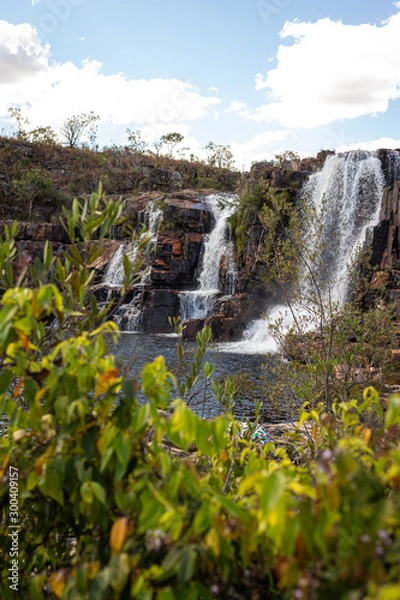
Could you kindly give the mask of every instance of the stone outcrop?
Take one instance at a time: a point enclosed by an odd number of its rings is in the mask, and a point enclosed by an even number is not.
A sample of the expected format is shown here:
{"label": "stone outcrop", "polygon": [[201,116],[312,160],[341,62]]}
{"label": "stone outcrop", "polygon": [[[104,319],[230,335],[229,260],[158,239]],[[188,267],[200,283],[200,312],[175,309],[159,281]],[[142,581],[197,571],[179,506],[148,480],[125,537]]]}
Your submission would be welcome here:
{"label": "stone outcrop", "polygon": [[381,207],[379,222],[378,226],[374,228],[372,243],[373,261],[374,264],[381,264],[382,268],[400,268],[400,181],[396,181],[392,187],[387,187],[384,192]]}
{"label": "stone outcrop", "polygon": [[187,289],[193,289],[195,282],[195,272],[197,268],[199,260],[199,256],[203,245],[203,235],[196,233],[187,233],[161,232],[158,237],[155,256],[152,267],[151,274],[151,282],[156,287],[173,287],[180,290]]}
{"label": "stone outcrop", "polygon": [[[102,282],[107,266],[127,234],[123,227],[115,230],[115,240],[105,241],[102,254],[91,266],[96,270],[94,294],[101,303],[113,297],[119,305],[129,305],[140,311],[139,328],[147,332],[172,332],[168,317],[178,317],[180,309],[179,293],[184,290],[194,290],[198,287],[197,279],[206,235],[210,233],[214,224],[213,215],[201,193],[191,190],[181,189],[184,180],[166,169],[149,167],[148,180],[153,179],[157,189],[123,197],[124,212],[130,226],[137,227],[143,222],[146,206],[153,201],[162,209],[163,216],[150,262],[150,272],[145,284],[135,286],[121,299],[119,289],[104,288]],[[255,213],[250,217],[240,258],[235,257],[238,268],[234,296],[228,297],[221,294],[214,303],[213,314],[206,319],[194,319],[187,322],[184,337],[194,339],[197,333],[205,324],[211,327],[214,339],[228,341],[239,339],[250,320],[260,316],[275,299],[273,286],[265,283],[266,268],[265,257],[265,229]],[[394,168],[387,152],[381,151],[380,156],[388,185],[383,196],[379,223],[371,233],[372,259],[378,271],[373,282],[377,290],[385,290],[385,300],[400,306],[400,181],[393,181]],[[248,175],[243,177],[242,192],[260,180],[275,189],[288,191],[291,198],[295,199],[305,180],[323,165],[327,152],[316,157],[293,162],[280,169],[269,162],[255,164]],[[20,222],[18,233],[18,251],[17,272],[21,271],[38,257],[42,257],[44,244],[48,239],[52,244],[55,252],[60,252],[69,244],[68,236],[61,224]],[[227,266],[222,259],[220,266],[220,289],[227,289]],[[166,191],[161,191],[164,180]]]}
{"label": "stone outcrop", "polygon": [[177,290],[171,289],[151,289],[143,291],[141,302],[142,306],[141,321],[141,330],[150,333],[168,333],[173,330],[169,321],[169,317],[178,317],[180,308],[178,294]]}
{"label": "stone outcrop", "polygon": [[[60,224],[55,224],[44,222],[28,222],[18,221],[18,229],[16,239],[18,241],[24,240],[25,241],[45,242],[47,240],[52,242],[65,243],[63,244],[69,243],[69,237],[67,232],[60,222]],[[11,226],[12,220],[0,222],[0,231],[3,235],[4,227],[6,225]]]}

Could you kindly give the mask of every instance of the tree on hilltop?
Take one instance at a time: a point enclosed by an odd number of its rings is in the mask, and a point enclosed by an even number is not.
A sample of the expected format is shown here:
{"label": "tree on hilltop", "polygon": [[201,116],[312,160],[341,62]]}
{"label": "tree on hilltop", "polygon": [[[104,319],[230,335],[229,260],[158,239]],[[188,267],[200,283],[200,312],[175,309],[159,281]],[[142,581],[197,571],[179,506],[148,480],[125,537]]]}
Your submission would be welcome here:
{"label": "tree on hilltop", "polygon": [[205,148],[209,153],[207,159],[209,165],[215,167],[221,168],[225,168],[229,169],[233,167],[234,161],[233,154],[229,145],[218,145],[211,141],[209,141]]}
{"label": "tree on hilltop", "polygon": [[177,132],[171,132],[165,135],[163,135],[160,139],[160,141],[162,145],[167,145],[168,149],[168,156],[171,157],[176,146],[183,141],[184,137],[183,135]]}
{"label": "tree on hilltop", "polygon": [[94,110],[87,114],[83,113],[78,115],[74,115],[65,120],[62,127],[61,132],[65,139],[68,147],[73,148],[77,147],[80,140],[84,132],[86,131],[90,141],[94,142],[97,132],[97,125],[95,124],[100,118],[99,116],[94,114]]}

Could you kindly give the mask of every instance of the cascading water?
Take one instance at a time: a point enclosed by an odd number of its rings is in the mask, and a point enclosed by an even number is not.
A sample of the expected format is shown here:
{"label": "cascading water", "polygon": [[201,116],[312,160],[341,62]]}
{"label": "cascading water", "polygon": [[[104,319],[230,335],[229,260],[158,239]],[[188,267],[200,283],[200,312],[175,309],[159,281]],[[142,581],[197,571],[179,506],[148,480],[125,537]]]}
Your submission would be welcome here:
{"label": "cascading water", "polygon": [[[140,235],[139,242],[145,239],[147,243],[145,253],[143,258],[145,267],[142,273],[140,280],[136,285],[137,288],[142,288],[150,283],[151,267],[151,260],[157,239],[157,235],[158,227],[162,217],[162,210],[151,202],[146,206],[143,216],[143,222],[146,227],[146,231]],[[124,253],[128,258],[134,268],[138,257],[138,241],[121,243],[111,260],[109,264],[103,280],[103,285],[110,288],[123,286],[124,281]],[[124,331],[137,331],[139,324],[141,314],[141,310],[137,304],[140,293],[140,290],[133,295],[132,301],[128,304],[121,305],[115,313],[114,319],[119,328]]]}
{"label": "cascading water", "polygon": [[[349,284],[348,275],[348,267],[356,248],[364,242],[367,229],[378,222],[380,207],[385,181],[381,163],[374,152],[353,151],[348,153],[328,156],[322,170],[312,175],[303,190],[307,204],[314,208],[321,220],[322,230],[321,268],[316,273],[317,283],[324,298],[340,306],[346,299]],[[251,322],[244,334],[244,341],[228,345],[231,352],[263,353],[277,351],[277,345],[269,327],[278,321],[281,334],[293,327],[295,319],[288,307],[281,304],[272,308],[265,319],[261,319]],[[292,309],[297,317],[302,318],[308,310],[307,306],[297,306],[293,304]],[[398,152],[392,162],[392,170],[396,171],[400,162]],[[306,238],[313,240],[314,226],[311,231],[305,232]],[[302,289],[306,298],[308,289]]]}
{"label": "cascading water", "polygon": [[124,271],[124,264],[123,260],[125,253],[133,266],[135,264],[137,256],[137,243],[133,242],[125,243],[120,244],[108,265],[103,280],[103,285],[110,288],[115,287],[119,287],[123,285],[125,276]]}
{"label": "cascading water", "polygon": [[[135,266],[138,252],[138,241],[125,242],[120,245],[113,256],[104,275],[103,281],[103,285],[107,287],[118,287],[123,285],[125,276],[124,271],[124,255],[127,255],[133,267]],[[145,262],[149,263],[149,259],[152,255],[157,237],[157,231],[162,215],[162,210],[153,203],[149,203],[144,211],[143,220],[147,230],[140,236],[140,240],[147,239],[147,246],[144,258]],[[140,282],[141,286],[149,282],[151,268],[148,264],[146,268],[143,272]]]}
{"label": "cascading water", "polygon": [[217,295],[221,293],[220,286],[220,270],[221,260],[225,257],[226,273],[226,283],[223,290],[228,296],[234,293],[236,274],[235,263],[233,257],[233,248],[228,225],[228,218],[233,214],[234,206],[232,201],[235,197],[234,195],[220,194],[212,194],[205,199],[212,212],[215,222],[214,227],[205,240],[202,267],[198,278],[199,288],[194,291],[186,291],[179,294],[181,310],[181,321],[196,318],[204,318],[209,315]]}

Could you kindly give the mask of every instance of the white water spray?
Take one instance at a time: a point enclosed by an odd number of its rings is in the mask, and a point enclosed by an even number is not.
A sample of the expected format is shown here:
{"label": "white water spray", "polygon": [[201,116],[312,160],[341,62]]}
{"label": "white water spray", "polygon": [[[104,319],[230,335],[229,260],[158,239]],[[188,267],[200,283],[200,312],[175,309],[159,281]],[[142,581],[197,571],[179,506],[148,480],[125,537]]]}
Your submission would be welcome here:
{"label": "white water spray", "polygon": [[[126,255],[134,268],[138,257],[138,241],[128,241],[120,244],[109,263],[103,279],[103,285],[106,287],[119,287],[123,285],[125,276],[124,271],[124,255]],[[147,247],[145,253],[144,260],[147,265],[143,272],[139,285],[145,285],[149,283],[151,270],[150,260],[153,254],[155,244],[157,240],[157,234],[158,226],[162,217],[162,210],[151,202],[146,207],[144,211],[143,219],[147,229],[140,237],[139,241],[147,239]]]}
{"label": "white water spray", "polygon": [[[346,299],[349,284],[348,267],[357,247],[363,244],[367,229],[377,224],[385,182],[381,163],[374,153],[354,151],[345,154],[330,155],[321,171],[312,175],[304,188],[306,202],[315,209],[322,221],[323,248],[321,254],[321,262],[324,266],[317,275],[318,284],[325,299],[340,306]],[[244,334],[243,342],[223,345],[224,350],[233,352],[254,353],[277,352],[277,343],[271,333],[271,327],[278,322],[281,335],[290,330],[295,324],[294,316],[288,307],[281,304],[272,308],[265,319],[261,319],[251,322]],[[310,314],[311,307],[292,305],[295,317],[301,321]],[[393,157],[393,169],[397,171],[398,157]],[[306,238],[313,239],[313,226],[311,231],[306,232]]]}
{"label": "white water spray", "polygon": [[186,291],[179,294],[181,309],[181,321],[196,318],[206,318],[210,313],[217,296],[220,292],[220,270],[221,260],[225,257],[227,279],[225,292],[231,296],[234,292],[236,269],[233,257],[233,245],[229,234],[228,219],[234,212],[233,200],[236,196],[224,194],[212,194],[207,197],[206,201],[214,216],[215,226],[205,239],[204,250],[201,272],[198,279],[199,285],[198,289],[194,291]]}
{"label": "white water spray", "polygon": [[[147,243],[144,255],[144,268],[140,280],[135,287],[142,288],[150,283],[151,269],[151,260],[153,256],[156,242],[158,229],[162,216],[162,210],[152,202],[146,206],[144,211],[143,220],[147,228],[145,232],[140,235],[139,242],[145,239]],[[124,254],[126,254],[134,269],[138,256],[138,241],[121,243],[111,260],[109,264],[103,280],[103,285],[110,288],[123,286],[124,281]],[[131,303],[121,305],[115,313],[114,320],[119,328],[124,331],[137,331],[139,327],[141,314],[141,310],[137,303],[138,299],[138,294],[134,293]]]}

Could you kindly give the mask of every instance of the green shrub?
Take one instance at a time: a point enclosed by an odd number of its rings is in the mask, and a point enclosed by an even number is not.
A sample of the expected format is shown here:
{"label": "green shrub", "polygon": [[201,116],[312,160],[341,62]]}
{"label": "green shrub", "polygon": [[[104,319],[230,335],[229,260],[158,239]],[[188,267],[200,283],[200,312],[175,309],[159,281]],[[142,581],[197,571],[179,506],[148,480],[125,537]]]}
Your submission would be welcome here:
{"label": "green shrub", "polygon": [[[74,203],[73,212],[65,217],[72,244],[63,264],[55,263],[47,247],[42,265],[36,264],[32,287],[7,285],[14,257],[11,229],[0,245],[0,278],[5,288],[0,305],[0,415],[5,414],[0,441],[0,543],[1,547],[0,584],[4,599],[19,595],[32,599],[112,599],[167,600],[172,599],[357,598],[390,600],[399,596],[400,516],[400,397],[392,397],[384,413],[376,391],[368,387],[362,401],[334,402],[329,413],[321,406],[306,406],[300,411],[298,427],[282,441],[261,446],[252,441],[252,426],[246,435],[229,413],[209,421],[194,414],[181,398],[193,382],[176,380],[161,356],[144,367],[140,382],[122,377],[106,347],[105,339],[117,331],[113,323],[102,323],[96,305],[84,306],[85,294],[91,280],[88,251],[95,255],[94,234],[101,239],[119,218],[120,206],[112,203],[103,208],[98,194],[84,204]],[[193,376],[199,375],[209,331],[199,335]],[[53,264],[60,275],[56,285],[44,282]],[[141,404],[137,397],[139,385],[146,400]],[[206,380],[213,367],[204,365]],[[8,578],[13,567],[17,584]],[[17,541],[19,554],[13,558]],[[19,506],[15,509],[17,490]]]}

